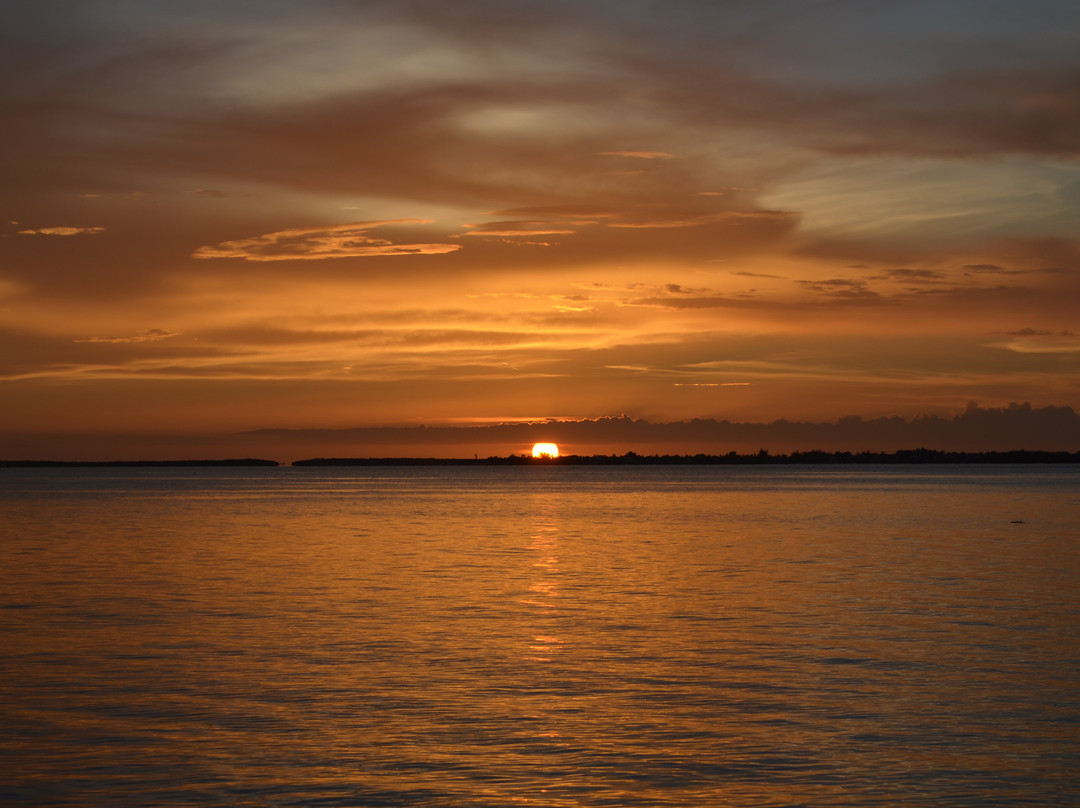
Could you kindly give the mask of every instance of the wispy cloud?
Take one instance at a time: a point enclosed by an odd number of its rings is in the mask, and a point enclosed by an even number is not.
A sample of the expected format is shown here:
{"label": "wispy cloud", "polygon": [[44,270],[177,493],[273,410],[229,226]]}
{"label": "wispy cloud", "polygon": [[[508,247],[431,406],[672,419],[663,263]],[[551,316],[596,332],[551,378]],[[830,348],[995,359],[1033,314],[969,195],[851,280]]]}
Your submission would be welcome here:
{"label": "wispy cloud", "polygon": [[162,329],[152,329],[141,331],[134,335],[124,336],[101,336],[77,339],[72,342],[81,343],[118,344],[153,342],[179,336],[181,333]]}
{"label": "wispy cloud", "polygon": [[105,231],[105,227],[95,226],[88,227],[66,226],[54,226],[34,229],[29,229],[17,231],[22,235],[70,236],[83,235],[89,235],[101,233]]}
{"label": "wispy cloud", "polygon": [[505,221],[466,225],[469,230],[462,235],[469,236],[492,237],[532,237],[542,235],[566,235],[576,233],[575,229],[563,227],[550,222],[534,221],[522,221]]}
{"label": "wispy cloud", "polygon": [[991,343],[989,347],[999,348],[1023,354],[1065,354],[1080,353],[1080,335],[1070,331],[1057,331],[1029,328],[1025,328],[1005,334],[1008,340]]}
{"label": "wispy cloud", "polygon": [[630,299],[619,303],[623,306],[634,306],[689,310],[690,309],[754,308],[768,307],[768,303],[750,298],[739,298],[731,296],[713,295],[706,296],[674,297],[646,297]]}
{"label": "wispy cloud", "polygon": [[729,387],[740,387],[753,386],[750,382],[707,382],[684,383],[677,382],[672,385],[678,387],[710,388]]}
{"label": "wispy cloud", "polygon": [[606,151],[598,153],[603,156],[615,156],[642,159],[670,159],[675,156],[670,153],[662,151]]}
{"label": "wispy cloud", "polygon": [[571,234],[590,226],[620,230],[667,230],[706,227],[712,225],[738,226],[744,223],[791,226],[798,220],[800,214],[790,211],[754,209],[729,209],[717,210],[712,206],[682,202],[658,202],[653,199],[625,198],[620,206],[580,205],[562,205],[497,211],[493,215],[508,217],[520,216],[520,219],[509,219],[488,223],[466,225],[472,229],[467,235],[504,235]]}
{"label": "wispy cloud", "polygon": [[741,221],[785,221],[797,218],[798,214],[788,211],[761,210],[753,211],[740,211],[732,210],[716,212],[692,212],[675,210],[665,211],[659,216],[649,216],[647,211],[628,213],[622,220],[610,222],[612,227],[625,228],[657,229],[697,227],[717,223],[737,223]]}
{"label": "wispy cloud", "polygon": [[948,276],[941,271],[928,269],[898,268],[895,268],[886,270],[884,276],[875,276],[875,279],[889,279],[906,282],[937,282],[947,280]]}
{"label": "wispy cloud", "polygon": [[375,238],[368,235],[369,230],[387,225],[426,224],[430,220],[414,219],[363,222],[323,227],[288,229],[250,238],[223,242],[217,245],[200,247],[193,254],[193,258],[204,259],[234,258],[258,262],[293,260],[317,260],[339,258],[439,254],[453,252],[461,248],[459,244],[439,243],[395,243],[389,239]]}
{"label": "wispy cloud", "polygon": [[868,289],[866,281],[858,279],[833,278],[820,280],[804,281],[799,281],[799,285],[808,290],[830,297],[844,300],[877,301],[883,298],[880,294]]}

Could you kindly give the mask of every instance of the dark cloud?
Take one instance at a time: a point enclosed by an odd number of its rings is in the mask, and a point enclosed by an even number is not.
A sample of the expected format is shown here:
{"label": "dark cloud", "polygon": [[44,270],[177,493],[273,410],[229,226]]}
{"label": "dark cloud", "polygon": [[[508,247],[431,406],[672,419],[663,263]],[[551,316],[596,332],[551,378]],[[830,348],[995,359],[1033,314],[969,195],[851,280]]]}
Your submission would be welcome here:
{"label": "dark cloud", "polygon": [[832,278],[820,280],[802,280],[797,283],[805,289],[815,292],[824,296],[846,301],[856,301],[864,303],[881,303],[883,299],[880,294],[868,289],[866,281],[855,279]]}
{"label": "dark cloud", "polygon": [[963,267],[965,273],[972,275],[1019,275],[1028,274],[1034,270],[1010,269],[994,264],[970,264]]}
{"label": "dark cloud", "polygon": [[[1028,328],[1024,328],[1016,331],[1008,332],[1004,332],[1009,336],[1047,336],[1055,334],[1051,331]],[[1067,336],[1067,332],[1064,332]]]}
{"label": "dark cloud", "polygon": [[783,280],[784,276],[766,273],[760,273],[745,271],[731,272],[732,275],[744,277],[751,277]]}
{"label": "dark cloud", "polygon": [[896,268],[887,270],[884,277],[895,280],[914,282],[934,282],[946,280],[949,276],[941,271],[925,269]]}

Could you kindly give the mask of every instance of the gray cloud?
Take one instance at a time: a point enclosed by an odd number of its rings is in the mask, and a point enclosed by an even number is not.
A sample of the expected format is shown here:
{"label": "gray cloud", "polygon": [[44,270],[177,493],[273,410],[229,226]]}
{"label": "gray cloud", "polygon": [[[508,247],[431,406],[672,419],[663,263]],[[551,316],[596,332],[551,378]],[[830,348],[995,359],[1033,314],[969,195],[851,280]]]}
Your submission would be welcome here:
{"label": "gray cloud", "polygon": [[902,281],[917,282],[936,282],[948,279],[948,275],[940,271],[925,269],[897,268],[886,270],[885,275],[879,277]]}
{"label": "gray cloud", "polygon": [[882,296],[878,293],[868,289],[866,281],[855,279],[832,278],[812,281],[804,280],[798,281],[799,285],[806,289],[828,297],[849,301],[870,302],[882,302]]}

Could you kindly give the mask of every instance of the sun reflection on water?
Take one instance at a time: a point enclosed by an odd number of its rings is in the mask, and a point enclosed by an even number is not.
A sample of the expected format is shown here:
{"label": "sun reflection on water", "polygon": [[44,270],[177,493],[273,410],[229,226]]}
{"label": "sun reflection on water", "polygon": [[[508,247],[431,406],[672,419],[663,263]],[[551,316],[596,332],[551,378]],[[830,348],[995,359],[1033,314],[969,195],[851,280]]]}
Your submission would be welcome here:
{"label": "sun reflection on water", "polygon": [[[557,506],[551,498],[537,495],[534,499],[536,506],[529,547],[534,556],[532,564],[538,578],[528,586],[529,596],[521,601],[529,608],[534,616],[542,618],[547,623],[557,616],[560,605],[557,600],[561,597],[559,582],[559,530]],[[546,663],[552,661],[553,655],[559,651],[564,641],[546,625],[542,630],[534,631],[527,646],[529,653],[525,657],[528,661]]]}

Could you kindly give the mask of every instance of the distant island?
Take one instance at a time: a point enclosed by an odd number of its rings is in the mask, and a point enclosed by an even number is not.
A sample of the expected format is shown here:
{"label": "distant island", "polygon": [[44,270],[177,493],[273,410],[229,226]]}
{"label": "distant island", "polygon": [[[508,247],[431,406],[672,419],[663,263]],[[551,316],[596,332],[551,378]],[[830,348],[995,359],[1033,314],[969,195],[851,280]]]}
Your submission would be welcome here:
{"label": "distant island", "polygon": [[0,461],[0,468],[75,468],[98,467],[114,468],[121,467],[134,467],[138,468],[151,467],[275,467],[282,465],[276,461],[260,459],[227,459],[223,460],[125,460],[103,461],[42,461],[38,460]]}
{"label": "distant island", "polygon": [[889,453],[869,452],[826,452],[817,450],[787,454],[772,454],[764,450],[751,454],[728,453],[723,455],[641,455],[631,451],[621,455],[567,455],[537,458],[527,455],[465,459],[400,457],[396,458],[318,458],[295,461],[290,465],[299,467],[322,466],[535,466],[668,465],[831,465],[920,464],[991,464],[1080,463],[1080,452],[1014,450],[1010,451],[956,452],[925,449],[920,448]]}
{"label": "distant island", "polygon": [[[893,452],[828,452],[816,450],[786,454],[772,454],[765,450],[750,454],[731,452],[721,455],[642,455],[631,451],[621,455],[567,455],[537,458],[527,455],[494,456],[483,458],[385,457],[353,458],[317,458],[298,460],[286,465],[297,467],[335,467],[446,466],[616,466],[673,465],[888,465],[941,464],[1080,464],[1080,452],[1023,450],[972,452],[955,452],[920,448]],[[0,460],[0,468],[163,468],[278,467],[284,465],[274,460],[248,458],[215,460],[131,460],[93,461]]]}

